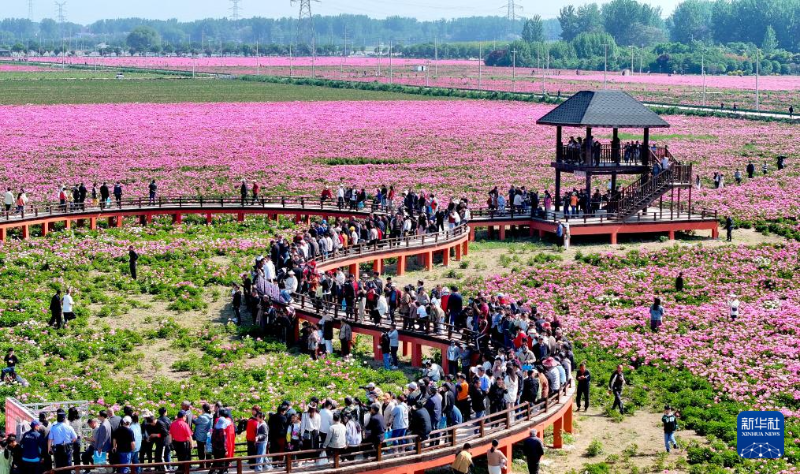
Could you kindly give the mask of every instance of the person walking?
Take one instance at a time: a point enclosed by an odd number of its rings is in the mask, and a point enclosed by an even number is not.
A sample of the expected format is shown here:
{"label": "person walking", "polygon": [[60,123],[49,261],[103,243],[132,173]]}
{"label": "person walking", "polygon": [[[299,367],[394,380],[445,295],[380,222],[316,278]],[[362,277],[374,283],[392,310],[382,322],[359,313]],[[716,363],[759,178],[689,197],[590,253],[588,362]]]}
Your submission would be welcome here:
{"label": "person walking", "polygon": [[41,473],[42,457],[48,454],[42,449],[45,445],[42,441],[42,434],[40,430],[40,422],[34,419],[30,424],[30,430],[24,433],[21,438],[19,444],[21,453],[22,465],[21,473],[26,474],[37,474]]}
{"label": "person walking", "polygon": [[132,245],[129,248],[129,267],[131,276],[133,280],[137,280],[137,264],[139,257],[138,253],[135,251]]}
{"label": "person walking", "polygon": [[68,323],[76,318],[74,311],[74,301],[71,295],[71,289],[67,288],[65,294],[62,299],[63,326],[66,329]]}
{"label": "person walking", "polygon": [[586,363],[584,360],[579,366],[578,370],[575,375],[578,383],[576,401],[578,412],[580,409],[581,399],[584,398],[584,411],[588,411],[590,396],[589,398],[590,391],[591,375],[590,371],[586,367]]}
{"label": "person walking", "polygon": [[66,414],[63,410],[59,409],[57,413],[57,421],[50,429],[47,442],[48,452],[54,454],[55,468],[59,468],[72,466],[73,458],[73,445],[78,439],[77,435],[72,427],[66,421]]}
{"label": "person walking", "polygon": [[14,195],[10,187],[7,187],[7,190],[4,195],[4,199],[5,211],[8,213],[13,205],[15,201]]}
{"label": "person walking", "polygon": [[624,405],[621,397],[623,388],[626,383],[623,372],[623,365],[618,365],[616,369],[612,374],[609,381],[609,390],[614,394],[614,402],[612,406],[612,410],[618,407],[620,414],[624,414]]}
{"label": "person walking", "polygon": [[664,441],[667,454],[670,452],[670,444],[676,450],[678,447],[675,436],[675,432],[677,431],[677,414],[674,414],[670,405],[666,405],[664,408],[664,414],[662,417],[662,421],[664,432]]}
{"label": "person walking", "polygon": [[61,290],[57,289],[55,294],[51,297],[50,307],[51,317],[48,323],[49,326],[53,326],[57,329],[61,329],[63,327],[62,308],[62,303]]}
{"label": "person walking", "polygon": [[251,189],[251,205],[257,203],[255,202],[259,200],[258,199],[260,188],[259,184],[255,181],[253,181]]}
{"label": "person walking", "polygon": [[100,208],[103,209],[106,207],[110,195],[109,188],[106,182],[103,182],[100,188]]}
{"label": "person walking", "polygon": [[731,216],[726,216],[726,218],[724,228],[726,231],[726,240],[729,242],[733,241],[732,240],[732,232],[734,228],[734,224],[733,220]]}
{"label": "person walking", "polygon": [[653,303],[649,309],[650,317],[650,327],[653,332],[658,332],[663,320],[664,311],[660,298],[656,297]]}
{"label": "person walking", "polygon": [[541,458],[544,456],[544,446],[542,440],[539,438],[536,430],[532,429],[530,432],[530,436],[523,441],[523,451],[526,457],[529,474],[538,474],[539,472]]}

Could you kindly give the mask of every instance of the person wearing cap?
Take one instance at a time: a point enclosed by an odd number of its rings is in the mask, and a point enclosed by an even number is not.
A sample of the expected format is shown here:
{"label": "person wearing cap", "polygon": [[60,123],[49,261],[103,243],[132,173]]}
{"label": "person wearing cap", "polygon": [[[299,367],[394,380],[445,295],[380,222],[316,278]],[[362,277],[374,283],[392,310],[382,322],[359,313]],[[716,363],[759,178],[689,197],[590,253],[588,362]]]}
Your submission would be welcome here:
{"label": "person wearing cap", "polygon": [[62,410],[57,411],[57,422],[51,428],[48,435],[47,442],[48,452],[54,455],[56,468],[67,467],[72,465],[73,458],[72,453],[73,443],[77,441],[77,435],[72,427],[66,421],[66,413]]}
{"label": "person wearing cap", "polygon": [[132,454],[135,449],[135,440],[134,435],[130,427],[132,420],[129,416],[125,416],[122,420],[120,427],[112,434],[112,451],[115,455],[116,461],[114,463],[125,466],[117,469],[117,472],[124,474],[130,473],[130,467],[124,465],[130,465]]}
{"label": "person wearing cap", "polygon": [[542,440],[539,438],[536,430],[532,429],[530,432],[530,436],[523,441],[523,451],[526,457],[529,473],[530,474],[538,474],[539,472],[540,461],[544,454],[544,446]]}
{"label": "person wearing cap", "polygon": [[41,425],[39,421],[33,420],[30,424],[30,429],[21,436],[20,443],[22,466],[22,472],[25,474],[38,474],[43,471],[41,469],[42,458],[48,454],[44,450],[43,436],[41,432]]}
{"label": "person wearing cap", "polygon": [[169,431],[170,436],[172,439],[172,446],[175,451],[179,461],[186,461],[191,459],[192,443],[192,431],[185,419],[187,413],[183,410],[180,410],[177,415],[176,419],[171,423]]}
{"label": "person wearing cap", "polygon": [[673,449],[679,449],[675,437],[675,432],[678,430],[677,421],[678,414],[673,412],[670,405],[666,405],[664,408],[664,414],[661,421],[662,421],[664,432],[664,441],[667,453],[669,453],[671,444]]}

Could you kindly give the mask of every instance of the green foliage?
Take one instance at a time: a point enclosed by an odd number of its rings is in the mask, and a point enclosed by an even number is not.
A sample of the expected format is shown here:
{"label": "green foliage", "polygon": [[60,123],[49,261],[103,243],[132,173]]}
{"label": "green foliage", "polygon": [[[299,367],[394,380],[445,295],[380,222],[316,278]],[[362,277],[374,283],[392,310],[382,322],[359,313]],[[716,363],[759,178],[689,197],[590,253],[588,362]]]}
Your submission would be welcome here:
{"label": "green foliage", "polygon": [[537,14],[525,21],[521,36],[524,41],[528,43],[543,42],[544,40],[544,31],[541,17]]}
{"label": "green foliage", "polygon": [[595,457],[604,453],[604,448],[602,443],[599,439],[595,438],[591,442],[587,448],[585,455],[588,457]]}
{"label": "green foliage", "polygon": [[158,32],[150,26],[142,25],[135,28],[129,33],[126,39],[126,42],[131,51],[138,53],[147,52],[156,52],[160,51],[161,38]]}
{"label": "green foliage", "polygon": [[606,474],[610,473],[610,466],[604,462],[599,463],[588,463],[583,465],[581,469],[581,474]]}

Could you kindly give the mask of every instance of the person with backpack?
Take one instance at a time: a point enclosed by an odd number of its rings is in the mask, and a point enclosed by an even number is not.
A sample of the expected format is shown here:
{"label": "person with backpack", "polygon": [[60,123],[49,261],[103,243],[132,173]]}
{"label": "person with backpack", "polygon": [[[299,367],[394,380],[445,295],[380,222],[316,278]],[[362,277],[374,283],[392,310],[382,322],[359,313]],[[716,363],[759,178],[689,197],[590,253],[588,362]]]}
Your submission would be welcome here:
{"label": "person with backpack", "polygon": [[675,438],[675,433],[678,429],[677,422],[677,417],[680,416],[676,413],[673,414],[672,409],[670,405],[666,405],[664,408],[664,414],[662,417],[662,421],[664,432],[664,441],[667,453],[670,453],[670,443],[674,449],[679,449]]}

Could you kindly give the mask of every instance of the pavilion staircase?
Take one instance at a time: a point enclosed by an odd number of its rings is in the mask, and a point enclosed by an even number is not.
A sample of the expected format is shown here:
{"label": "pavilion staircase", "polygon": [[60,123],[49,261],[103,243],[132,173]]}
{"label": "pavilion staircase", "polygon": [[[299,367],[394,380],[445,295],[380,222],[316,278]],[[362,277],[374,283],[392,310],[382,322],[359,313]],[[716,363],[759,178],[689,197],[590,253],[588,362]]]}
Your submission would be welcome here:
{"label": "pavilion staircase", "polygon": [[692,165],[678,162],[668,150],[660,148],[656,152],[649,150],[649,166],[652,167],[656,163],[660,163],[665,155],[669,160],[670,166],[666,171],[662,171],[657,175],[647,174],[643,175],[636,181],[620,191],[613,203],[612,202],[616,220],[624,221],[647,209],[651,203],[672,189],[678,187],[691,187],[692,171]]}

